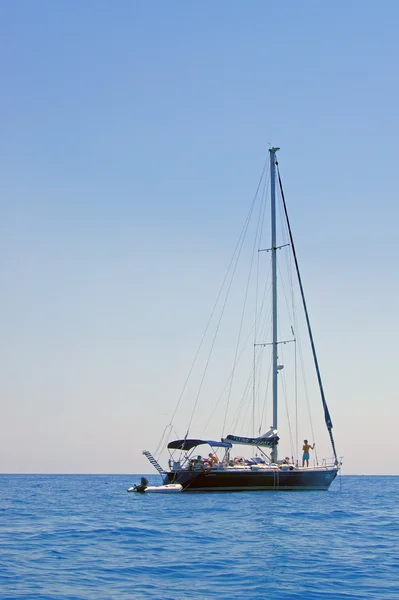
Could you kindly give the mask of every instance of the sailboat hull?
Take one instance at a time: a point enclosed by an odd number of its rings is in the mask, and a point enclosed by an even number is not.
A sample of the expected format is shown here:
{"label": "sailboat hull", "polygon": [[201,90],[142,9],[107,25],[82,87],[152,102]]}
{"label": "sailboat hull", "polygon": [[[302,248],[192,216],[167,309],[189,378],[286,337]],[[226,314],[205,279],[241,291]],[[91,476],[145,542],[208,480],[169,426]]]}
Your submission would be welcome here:
{"label": "sailboat hull", "polygon": [[233,469],[220,470],[206,473],[185,470],[174,472],[170,472],[165,475],[164,483],[177,483],[183,485],[183,491],[202,492],[237,491],[327,491],[339,471],[336,467],[323,469],[305,469],[256,471]]}

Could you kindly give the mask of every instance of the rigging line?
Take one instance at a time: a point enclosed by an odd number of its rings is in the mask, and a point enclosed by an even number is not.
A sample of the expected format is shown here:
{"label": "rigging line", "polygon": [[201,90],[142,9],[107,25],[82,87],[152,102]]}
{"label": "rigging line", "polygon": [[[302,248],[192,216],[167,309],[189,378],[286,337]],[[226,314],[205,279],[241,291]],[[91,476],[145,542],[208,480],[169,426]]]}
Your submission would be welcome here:
{"label": "rigging line", "polygon": [[228,410],[230,402],[232,388],[235,372],[237,358],[241,337],[246,307],[253,266],[256,247],[259,246],[259,237],[262,231],[262,210],[264,202],[264,196],[261,202],[253,246],[248,276],[247,279],[246,287],[239,328],[233,363],[233,372],[230,381],[230,385],[226,404],[225,415],[222,430],[222,436],[223,438],[225,429]]}
{"label": "rigging line", "polygon": [[[287,255],[289,253],[284,253],[287,273],[287,282],[290,287],[291,305],[288,300],[288,293],[286,289],[285,282],[279,260],[277,264],[279,273],[281,274],[280,281],[287,310],[290,320],[292,321],[291,330],[293,333],[294,315],[293,288],[292,283],[292,273],[290,267],[290,262]],[[286,402],[286,409],[289,432],[291,444],[291,455],[297,454],[296,450],[293,449],[298,447],[294,442],[290,417],[288,406],[288,395],[285,386],[285,379],[283,376],[282,383],[287,395]],[[296,380],[295,367],[294,370],[294,390],[296,390]],[[297,411],[295,416],[296,430],[298,429],[297,424]],[[295,391],[294,392],[294,398],[296,398]],[[282,362],[284,365],[284,358]],[[281,350],[282,354],[283,350]]]}
{"label": "rigging line", "polygon": [[[305,363],[300,332],[298,327],[296,334],[293,332],[295,339],[295,365],[296,379],[295,377],[296,385],[295,391],[296,397],[296,414],[299,415],[298,398],[298,354],[299,352],[300,371],[301,371],[304,394],[306,401],[309,423],[313,439],[315,441],[313,422],[310,401],[310,396],[306,374]],[[298,429],[299,421],[299,417],[297,415],[297,432],[298,444],[297,442],[298,456],[300,450]],[[295,321],[297,325],[297,319],[295,316]]]}
{"label": "rigging line", "polygon": [[240,418],[243,411],[246,415],[246,407],[251,407],[251,394],[248,392],[251,388],[252,377],[252,373],[250,373],[247,378],[244,388],[243,393],[242,391],[240,402],[237,408],[236,412],[236,416],[234,424],[232,423],[231,430],[236,432],[238,425],[238,421],[242,420]]}
{"label": "rigging line", "polygon": [[[262,300],[259,312],[256,316],[254,323],[249,331],[248,336],[244,344],[239,359],[245,348],[247,342],[251,334],[251,333],[255,326],[257,328],[261,320],[262,315],[266,302],[267,294],[268,290],[270,292],[268,283],[270,278],[271,270],[271,265],[270,263],[268,272],[263,289]],[[263,328],[261,333],[262,337],[259,339],[266,339],[266,335],[267,331],[271,326],[271,306],[269,306],[267,319],[264,320],[263,324]],[[236,419],[234,426],[232,426],[232,430],[235,430],[243,407],[243,399],[241,403],[238,407]],[[248,387],[252,377],[250,372],[243,394],[244,398],[247,391]],[[257,364],[262,361],[260,354],[257,360]],[[222,396],[223,394],[229,382],[227,382],[222,392]],[[258,386],[259,388],[260,382],[259,381]]]}
{"label": "rigging line", "polygon": [[[306,399],[307,403],[307,408],[310,427],[313,440],[315,441],[314,429],[309,395],[305,379],[305,369],[303,356],[302,351],[301,344],[299,343],[300,350],[302,371],[304,380],[305,394]],[[277,265],[279,273],[281,274],[280,280],[281,286],[283,293],[284,298],[288,312],[291,313],[287,294],[285,285],[284,284],[284,279],[282,275],[282,271],[280,267],[280,262],[278,261]],[[289,422],[290,435],[292,440],[291,426]],[[292,280],[291,283],[291,291],[293,297],[293,291]],[[288,275],[289,273],[288,265],[287,264]],[[317,456],[315,451],[315,456],[317,461]],[[290,318],[292,318],[291,314],[290,313]],[[299,341],[299,335],[298,337],[298,343]],[[298,430],[298,424],[296,428]],[[295,305],[293,301],[293,306]],[[290,279],[290,277],[287,278]]]}
{"label": "rigging line", "polygon": [[[255,349],[255,345],[257,341],[258,328],[255,325],[254,338],[254,361],[253,384],[253,416],[254,420],[253,427],[255,438],[255,421],[256,399],[257,394],[258,396],[259,424],[259,428],[261,428],[261,419],[259,403],[259,389],[256,391],[256,372]],[[258,255],[256,275],[255,307],[255,322],[257,325],[258,311],[259,280],[260,254],[258,250]],[[262,238],[265,221],[266,208],[268,195],[268,189],[264,191],[264,195],[263,210],[261,230],[259,236],[259,251],[261,248]],[[266,287],[264,288],[261,306],[261,311],[262,313],[266,295]],[[269,263],[269,272],[266,281],[268,281],[272,265]]]}
{"label": "rigging line", "polygon": [[292,330],[294,337],[294,377],[295,385],[294,389],[295,405],[295,428],[296,426],[295,435],[295,460],[298,461],[299,457],[299,453],[298,422],[298,391],[297,368],[297,341],[295,337],[294,330]]}
{"label": "rigging line", "polygon": [[[266,170],[267,162],[266,162],[263,168],[261,175],[249,212],[234,253],[237,253],[235,264],[232,272],[227,290],[226,296],[224,301],[219,319],[213,339],[211,347],[202,377],[190,419],[186,436],[188,434],[198,402],[203,385],[205,377],[220,326],[234,277],[238,264],[245,238],[255,205],[259,190]],[[233,261],[234,254],[230,264],[229,269]],[[227,278],[227,273],[226,275],[223,284]],[[204,337],[202,337],[201,344]]]}
{"label": "rigging line", "polygon": [[[244,391],[242,395],[242,399],[240,404],[237,409],[236,418],[234,426],[232,426],[232,430],[236,429],[240,415],[243,409],[244,403],[243,405],[252,377],[252,373],[250,372]],[[260,312],[258,316],[255,320],[255,323],[258,323],[264,306],[266,297],[266,293],[268,289],[267,283],[270,276],[271,267],[270,267],[266,283],[265,284],[264,290]],[[257,368],[259,363],[261,364],[261,355],[259,354],[256,364]],[[271,314],[271,309],[269,306],[269,317]],[[250,336],[251,332],[250,330],[247,340]],[[271,320],[269,319],[266,321],[268,322]],[[258,383],[258,388],[260,384],[258,381]],[[258,380],[259,380],[260,376],[260,371],[259,376]],[[270,322],[268,326],[270,328]]]}
{"label": "rigging line", "polygon": [[[289,254],[287,251],[285,255],[287,272],[291,295],[292,321],[291,329],[294,340],[294,387],[295,409],[295,457],[298,461],[299,454],[298,419],[298,377],[297,354],[297,341],[295,333],[297,329],[296,303],[295,300],[292,262],[289,258]],[[280,222],[285,225],[285,234],[287,239],[289,239],[289,235],[286,221],[283,217]],[[280,212],[282,211],[282,203],[281,192],[279,188],[280,204],[279,202]],[[287,306],[288,304],[288,298],[287,300]]]}
{"label": "rigging line", "polygon": [[328,430],[335,459],[335,464],[338,464],[338,459],[336,451],[335,444],[332,432],[333,425],[325,398],[317,357],[312,332],[306,304],[304,292],[297,259],[291,228],[285,201],[281,178],[277,161],[276,160],[278,177],[287,225],[292,249],[297,275],[303,304],[312,351],[322,402],[324,410],[326,426]]}
{"label": "rigging line", "polygon": [[[286,411],[286,415],[288,426],[290,440],[291,450],[291,457],[293,454],[293,449],[294,451],[293,442],[293,438],[292,431],[291,422],[288,404],[288,394],[287,390],[286,379],[280,370],[279,376],[282,376],[281,382],[281,386],[283,390]],[[284,351],[285,350],[281,349],[282,360],[282,364],[286,363],[285,362],[284,355]]]}
{"label": "rigging line", "polygon": [[173,425],[169,424],[165,426],[163,433],[156,449],[154,453],[154,455],[158,460],[159,456],[157,456],[158,451],[159,452],[161,453],[164,440],[166,437],[166,433],[168,429],[171,430]]}
{"label": "rigging line", "polygon": [[[250,372],[242,395],[242,399],[240,404],[237,409],[236,417],[234,425],[231,429],[236,430],[242,412],[245,406],[249,402],[246,398],[249,389],[253,374],[254,373]],[[258,383],[256,393],[257,396],[259,396],[259,391],[261,375],[262,365],[262,355],[260,352],[256,361],[256,366],[255,370],[258,369]],[[263,308],[265,300],[267,288],[267,285],[265,285],[264,296],[262,302],[261,309],[261,313]],[[270,328],[270,317],[267,321],[267,329]],[[269,306],[269,318],[271,315],[271,309]],[[269,276],[270,274],[270,268],[269,270]]]}
{"label": "rigging line", "polygon": [[[253,380],[253,416],[254,420],[253,427],[253,437],[255,437],[255,418],[256,396],[256,362],[255,357],[256,351],[255,351],[257,339],[258,300],[259,292],[259,283],[260,261],[260,252],[258,251],[257,259],[256,283],[255,296],[255,317],[254,340]],[[260,250],[264,224],[265,220],[265,216],[267,200],[267,193],[264,189],[263,204],[263,213],[261,219],[261,228],[259,236],[259,245],[258,249]],[[265,291],[262,299],[261,310],[264,302],[265,295]]]}
{"label": "rigging line", "polygon": [[[268,393],[270,381],[270,377],[272,372],[272,362],[269,361],[269,369],[267,379],[267,384],[265,388],[262,411],[260,411],[260,427],[261,429],[266,410]],[[264,340],[268,339],[268,333],[271,328],[272,305],[269,303],[268,311],[265,317],[263,324],[262,336],[260,339]],[[257,388],[257,394],[259,406],[259,411],[260,409],[260,394],[261,378],[264,361],[264,346],[260,355],[260,365]],[[267,289],[265,288],[264,292],[264,296],[262,304],[261,311],[262,312],[266,297],[266,293]],[[270,276],[271,264],[270,262],[269,271]]]}
{"label": "rigging line", "polygon": [[206,374],[212,354],[219,330],[224,313],[224,310],[226,306],[229,294],[238,263],[238,260],[240,256],[239,252],[237,259],[230,281],[220,315],[212,342],[211,346],[205,366],[200,383],[193,409],[188,426],[186,435],[188,435],[198,402],[202,389]]}
{"label": "rigging line", "polygon": [[254,342],[253,349],[253,373],[252,394],[252,412],[253,416],[252,431],[252,436],[255,437],[255,417],[256,395],[256,347]]}
{"label": "rigging line", "polygon": [[269,361],[269,368],[265,388],[263,406],[260,421],[260,431],[261,431],[263,420],[264,420],[267,406],[268,391],[269,391],[270,382],[272,370],[272,363],[273,362]]}
{"label": "rigging line", "polygon": [[[285,262],[286,269],[287,281],[290,287],[291,303],[290,305],[288,301],[288,297],[286,297],[286,302],[289,315],[293,322],[293,324],[296,328],[295,317],[295,301],[293,285],[292,260],[290,260],[291,253],[287,252],[284,252]],[[286,223],[282,214],[281,219],[285,225],[285,237],[288,236]],[[281,204],[279,202],[280,213],[282,201]],[[286,245],[290,246],[290,242]],[[281,199],[281,193],[280,195],[280,201]],[[285,294],[285,288],[284,291]]]}
{"label": "rigging line", "polygon": [[[244,408],[248,403],[247,395],[249,390],[252,377],[252,372],[250,371],[244,390],[242,394],[242,399],[237,409],[235,422],[233,428],[231,429],[236,430],[239,421]],[[262,360],[263,353],[259,351],[258,357],[256,361],[256,368],[259,374],[256,394],[259,398],[259,391],[261,383],[261,378],[262,366],[263,358]],[[267,318],[263,328],[264,334],[266,329],[270,329],[271,313],[272,309],[269,305],[268,318]],[[268,285],[265,285],[264,295],[262,303],[261,310],[262,311],[265,300]],[[266,333],[264,336],[266,340]],[[270,269],[269,274],[270,276]]]}
{"label": "rigging line", "polygon": [[[239,362],[253,331],[260,319],[260,314],[255,319],[242,346],[241,350],[235,364],[232,369],[223,388],[215,405],[204,428],[206,430],[216,411],[223,397],[225,391],[228,386],[233,373],[235,367]],[[266,293],[268,289],[268,281],[270,277],[271,265],[267,276],[263,294],[261,307],[259,312],[262,312],[265,303]],[[234,430],[234,426],[232,429]]]}
{"label": "rigging line", "polygon": [[280,285],[282,289],[285,302],[288,314],[289,317],[292,322],[293,320],[291,312],[291,308],[290,305],[288,301],[288,297],[284,283],[283,275],[282,270],[281,270],[279,261],[277,261],[277,265],[278,273],[281,275],[280,280]]}
{"label": "rigging line", "polygon": [[252,392],[253,427],[253,437],[255,437],[255,418],[256,396],[256,351],[257,329],[257,317],[258,305],[259,283],[259,278],[260,256],[258,251],[257,260],[256,276],[255,297],[255,322],[253,344],[253,371]]}
{"label": "rigging line", "polygon": [[176,405],[175,409],[170,420],[170,424],[172,423],[182,399],[193,370],[206,335],[211,323],[222,293],[237,252],[241,244],[240,253],[242,246],[242,242],[245,237],[249,222],[251,218],[257,195],[267,167],[267,163],[265,163],[256,192],[251,204],[250,209],[245,221],[226,272],[216,299],[206,326],[195,355]]}
{"label": "rigging line", "polygon": [[[282,379],[282,387],[284,388],[286,412],[289,431],[291,446],[291,455],[295,454],[294,453],[294,440],[292,430],[290,415],[288,405],[288,395],[286,386],[285,378],[283,374]],[[290,320],[294,321],[293,320],[291,312],[291,308],[288,299],[288,295],[284,283],[284,279],[282,275],[282,270],[280,267],[280,260],[277,263],[278,272],[281,274],[280,281],[287,310]],[[285,363],[284,356],[284,352],[283,347],[281,347],[282,363],[283,364]],[[290,273],[288,268],[288,264],[286,264],[288,272],[288,283],[290,283]],[[294,371],[294,383],[295,381],[295,369]],[[290,329],[293,331],[292,324]]]}
{"label": "rigging line", "polygon": [[[295,341],[295,350],[294,359],[295,365],[294,369],[295,373],[295,407],[296,439],[297,456],[299,456],[299,445],[298,422],[298,389],[297,366],[297,342],[300,351],[301,363],[308,415],[312,437],[315,440],[314,430],[308,391],[305,374],[304,362],[303,358],[299,332]],[[297,322],[296,309],[293,281],[292,268],[292,261],[290,261],[288,253],[284,253],[286,260],[286,265],[288,280],[290,285],[292,313],[291,317],[296,331],[298,330]],[[291,313],[283,278],[281,277],[282,286],[287,307],[289,313]],[[285,229],[285,239],[289,235],[287,223],[285,218],[282,219]],[[280,207],[282,216],[283,216],[282,209],[283,201],[280,188],[278,189],[280,201],[279,206]],[[279,261],[278,266],[281,273],[280,262]],[[316,460],[318,461],[315,451]],[[293,336],[295,337],[294,331]]]}
{"label": "rigging line", "polygon": [[[294,311],[293,319],[294,327],[291,327],[292,332],[294,340],[294,387],[295,409],[295,457],[297,461],[299,458],[299,434],[298,411],[298,379],[297,356],[297,338],[295,333],[296,331],[296,319],[295,306],[293,303],[293,313]],[[293,288],[292,293],[293,295]]]}
{"label": "rigging line", "polygon": [[[238,406],[236,411],[236,415],[234,425],[232,420],[232,430],[235,431],[238,425],[238,421],[240,420],[241,414],[245,408],[250,402],[251,396],[249,392],[251,389],[252,374],[252,370],[250,369],[245,385],[244,389],[241,395],[241,400]],[[261,356],[259,353],[257,360],[257,364],[261,361]]]}
{"label": "rigging line", "polygon": [[[236,430],[242,413],[246,405],[250,405],[251,395],[250,397],[249,390],[251,389],[252,373],[249,373],[241,398],[241,401],[237,409],[236,418],[234,425],[231,430],[235,431]],[[260,355],[257,360],[257,362],[260,362]]]}
{"label": "rigging line", "polygon": [[233,364],[233,369],[232,374],[230,379],[230,383],[227,401],[226,406],[225,415],[222,430],[222,436],[224,436],[224,432],[226,424],[226,420],[230,401],[232,388],[237,362],[237,358],[241,337],[246,305],[247,303],[249,286],[253,263],[253,259],[256,246],[254,243],[252,256],[250,266],[250,271],[248,276],[244,299],[244,304],[242,310],[240,323]]}
{"label": "rigging line", "polygon": [[[293,285],[292,262],[290,259],[291,254],[288,251],[283,253],[285,260],[287,280],[290,286],[291,298],[291,306],[288,301],[288,297],[285,290],[283,277],[281,276],[280,280],[282,284],[288,312],[296,329],[295,314],[295,301]],[[278,188],[278,194],[280,202],[278,203],[280,215],[281,230],[282,240],[289,242],[285,245],[291,246],[288,229],[283,209],[283,202],[280,188]],[[282,273],[282,269],[280,267],[280,260],[278,263],[279,272]]]}
{"label": "rigging line", "polygon": [[297,337],[298,342],[299,354],[301,366],[301,370],[304,389],[305,398],[306,398],[308,412],[309,422],[313,439],[314,442],[314,432],[313,423],[310,405],[309,394],[306,377],[305,370],[304,359],[303,357],[302,346],[299,340],[299,334]]}
{"label": "rigging line", "polygon": [[[252,392],[252,404],[253,426],[252,424],[253,437],[255,437],[255,417],[256,395],[256,343],[258,331],[257,325],[258,307],[259,285],[259,277],[260,255],[260,251],[258,253],[256,264],[255,304],[255,316],[254,339],[253,369]],[[262,226],[260,234],[260,238],[261,240],[263,229],[264,214],[263,212],[262,222]],[[266,209],[266,201],[264,204]],[[258,249],[260,249],[260,244]]]}
{"label": "rigging line", "polygon": [[222,390],[210,416],[204,428],[204,432],[206,430],[215,413],[215,412],[221,401],[225,391],[229,384],[231,379],[233,376],[234,370],[236,366],[239,362],[242,355],[244,351],[249,338],[250,338],[254,326],[253,324],[250,330],[238,356],[236,361]]}
{"label": "rigging line", "polygon": [[239,421],[241,425],[240,429],[246,432],[247,430],[243,427],[243,423],[245,418],[248,413],[252,416],[251,404],[252,406],[252,399],[251,394],[248,393],[252,379],[252,376],[250,375],[247,380],[241,399],[240,403],[237,410],[235,423],[232,428],[232,431],[237,431]]}
{"label": "rigging line", "polygon": [[[260,397],[261,379],[263,376],[263,368],[265,361],[265,346],[261,346],[260,357],[260,364],[258,381],[257,386],[257,393],[258,403],[260,406]],[[272,362],[269,361],[269,368],[267,380],[267,384],[265,388],[262,413],[258,416],[260,416],[260,428],[263,421],[264,416],[266,408],[267,400],[267,396],[269,387],[270,379],[270,375],[272,371]],[[271,320],[272,308],[270,305],[268,314],[264,324],[264,334],[263,339],[267,340],[267,333],[271,326]]]}

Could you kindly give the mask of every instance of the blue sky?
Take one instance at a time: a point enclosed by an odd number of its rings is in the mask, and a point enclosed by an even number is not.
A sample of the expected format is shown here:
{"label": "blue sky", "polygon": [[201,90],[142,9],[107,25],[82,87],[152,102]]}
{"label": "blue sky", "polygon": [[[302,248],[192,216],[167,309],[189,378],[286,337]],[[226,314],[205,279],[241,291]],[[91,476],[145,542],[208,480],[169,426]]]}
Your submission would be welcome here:
{"label": "blue sky", "polygon": [[346,473],[398,473],[396,347],[398,326],[397,165],[399,87],[398,72],[398,3],[293,1],[210,2],[108,1],[62,2],[20,0],[0,4],[1,119],[0,279],[2,306],[0,321],[0,387],[2,411],[0,430],[0,472],[128,472],[148,469],[140,450],[155,447],[185,379],[256,186],[270,144],[282,147],[279,158],[339,451],[344,456]]}

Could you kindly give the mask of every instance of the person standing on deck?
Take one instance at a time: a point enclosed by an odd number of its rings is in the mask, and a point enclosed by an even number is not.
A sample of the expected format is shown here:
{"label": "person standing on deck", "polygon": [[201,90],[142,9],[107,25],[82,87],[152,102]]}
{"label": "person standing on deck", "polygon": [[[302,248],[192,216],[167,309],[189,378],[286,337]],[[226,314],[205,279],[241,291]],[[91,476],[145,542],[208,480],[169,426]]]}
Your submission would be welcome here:
{"label": "person standing on deck", "polygon": [[306,465],[308,468],[309,464],[309,457],[310,459],[309,450],[311,449],[313,450],[315,446],[315,444],[311,445],[308,442],[305,438],[303,448],[303,452],[302,467],[304,467],[306,461]]}

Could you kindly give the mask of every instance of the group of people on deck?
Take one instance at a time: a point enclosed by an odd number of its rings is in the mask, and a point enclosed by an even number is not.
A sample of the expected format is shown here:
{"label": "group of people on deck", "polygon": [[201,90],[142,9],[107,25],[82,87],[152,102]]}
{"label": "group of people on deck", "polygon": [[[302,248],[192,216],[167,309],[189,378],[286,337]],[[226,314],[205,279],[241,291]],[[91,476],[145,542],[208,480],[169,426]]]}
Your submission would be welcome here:
{"label": "group of people on deck", "polygon": [[[203,457],[199,455],[195,458],[190,460],[190,464],[192,468],[200,466],[206,464],[213,467],[219,464],[219,459],[215,453],[209,453],[207,458],[203,458]],[[303,450],[302,463],[302,467],[309,467],[310,451],[314,449],[315,445],[314,442],[312,446],[305,438],[304,443],[302,450]],[[290,463],[289,457],[286,457],[284,461],[280,461],[287,464]]]}
{"label": "group of people on deck", "polygon": [[195,458],[191,459],[190,464],[192,467],[199,466],[206,464],[210,465],[212,467],[219,464],[219,460],[216,454],[214,453],[209,453],[207,458],[203,458],[203,457],[199,455]]}

